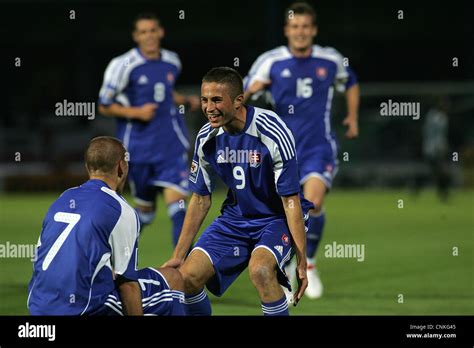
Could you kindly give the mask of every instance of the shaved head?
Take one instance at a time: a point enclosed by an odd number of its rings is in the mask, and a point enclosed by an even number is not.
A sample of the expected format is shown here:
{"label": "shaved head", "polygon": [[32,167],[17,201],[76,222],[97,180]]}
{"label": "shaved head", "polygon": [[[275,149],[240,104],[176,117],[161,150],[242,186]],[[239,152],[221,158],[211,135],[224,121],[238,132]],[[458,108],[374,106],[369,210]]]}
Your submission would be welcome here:
{"label": "shaved head", "polygon": [[126,150],[121,142],[117,138],[106,136],[101,136],[92,139],[85,153],[85,165],[90,175],[115,175],[114,171],[117,165],[121,160],[125,160],[125,156]]}

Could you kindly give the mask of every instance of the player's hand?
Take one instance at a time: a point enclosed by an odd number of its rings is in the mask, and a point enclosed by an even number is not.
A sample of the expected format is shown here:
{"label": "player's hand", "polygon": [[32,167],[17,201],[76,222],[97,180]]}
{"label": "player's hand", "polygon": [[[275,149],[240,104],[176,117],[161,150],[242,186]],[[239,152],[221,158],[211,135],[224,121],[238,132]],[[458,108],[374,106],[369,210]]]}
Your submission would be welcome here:
{"label": "player's hand", "polygon": [[154,117],[156,109],[158,108],[158,104],[154,103],[146,103],[140,107],[136,108],[136,113],[135,118],[139,120],[147,122],[151,120]]}
{"label": "player's hand", "polygon": [[293,304],[295,307],[303,296],[306,289],[308,285],[307,272],[307,264],[306,257],[303,257],[298,263],[296,270],[296,275],[298,284],[298,288],[293,297]]}
{"label": "player's hand", "polygon": [[183,260],[176,258],[171,258],[171,259],[167,261],[161,266],[162,268],[167,267],[175,268],[177,269],[183,264]]}
{"label": "player's hand", "polygon": [[358,136],[359,132],[358,127],[358,123],[357,118],[351,116],[347,116],[343,121],[343,125],[347,126],[348,128],[346,133],[345,134],[346,137],[350,139],[356,138]]}
{"label": "player's hand", "polygon": [[201,106],[201,102],[200,98],[196,95],[189,95],[191,96],[187,96],[186,100],[189,105],[190,109],[190,111],[194,111],[199,110]]}

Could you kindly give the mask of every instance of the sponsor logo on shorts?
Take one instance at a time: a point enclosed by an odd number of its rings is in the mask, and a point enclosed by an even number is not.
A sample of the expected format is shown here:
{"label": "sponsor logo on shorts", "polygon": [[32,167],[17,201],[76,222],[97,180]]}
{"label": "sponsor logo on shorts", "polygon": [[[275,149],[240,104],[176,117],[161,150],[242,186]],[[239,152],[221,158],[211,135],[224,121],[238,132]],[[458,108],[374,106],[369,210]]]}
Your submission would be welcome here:
{"label": "sponsor logo on shorts", "polygon": [[289,237],[285,234],[283,234],[281,239],[282,239],[283,244],[286,246],[288,246],[289,242]]}

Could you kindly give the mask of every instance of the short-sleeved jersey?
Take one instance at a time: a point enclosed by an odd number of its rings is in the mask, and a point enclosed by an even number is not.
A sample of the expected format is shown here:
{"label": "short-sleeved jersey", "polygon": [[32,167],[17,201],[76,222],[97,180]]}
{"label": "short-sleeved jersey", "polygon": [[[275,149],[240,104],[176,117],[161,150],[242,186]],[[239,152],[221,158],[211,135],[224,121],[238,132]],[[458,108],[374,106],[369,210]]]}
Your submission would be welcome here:
{"label": "short-sleeved jersey", "polygon": [[276,113],[283,119],[295,136],[298,153],[302,151],[310,151],[317,146],[329,144],[335,147],[335,138],[331,128],[330,120],[332,99],[334,94],[334,89],[344,91],[349,75],[343,63],[343,57],[333,48],[323,47],[313,44],[311,55],[304,58],[294,57],[287,46],[281,46],[263,54],[256,60],[244,82],[246,89],[257,80],[269,84],[268,88],[272,95],[275,106]]}
{"label": "short-sleeved jersey", "polygon": [[139,223],[135,212],[122,197],[112,190],[102,180],[90,180],[80,186],[65,191],[50,207],[44,220],[41,234],[39,240],[33,275],[29,285],[28,308],[32,315],[73,315],[92,314],[102,309],[107,297],[115,288],[114,275],[120,275],[130,280],[137,280],[137,246],[139,231]]}
{"label": "short-sleeved jersey", "polygon": [[246,106],[247,112],[246,123],[243,130],[236,134],[230,134],[221,127],[213,129],[208,123],[201,128],[196,139],[195,151],[190,174],[190,190],[200,195],[210,195],[218,176],[230,190],[222,208],[222,215],[237,218],[250,218],[255,219],[276,216],[284,216],[284,212],[281,197],[300,193],[299,177],[294,138],[291,132],[280,118],[273,111]]}
{"label": "short-sleeved jersey", "polygon": [[126,106],[141,106],[147,103],[154,103],[158,104],[154,118],[147,122],[136,120],[128,120],[124,118],[116,118],[117,124],[117,137],[121,139],[130,154],[130,161],[137,163],[154,163],[180,155],[189,148],[188,136],[183,116],[177,112],[173,97],[173,93],[175,82],[181,72],[181,63],[177,53],[164,49],[160,49],[160,58],[152,60],[145,58],[140,52],[138,48],[134,48],[124,54],[113,59],[106,69],[103,83],[99,97],[99,104],[106,105],[116,103]]}

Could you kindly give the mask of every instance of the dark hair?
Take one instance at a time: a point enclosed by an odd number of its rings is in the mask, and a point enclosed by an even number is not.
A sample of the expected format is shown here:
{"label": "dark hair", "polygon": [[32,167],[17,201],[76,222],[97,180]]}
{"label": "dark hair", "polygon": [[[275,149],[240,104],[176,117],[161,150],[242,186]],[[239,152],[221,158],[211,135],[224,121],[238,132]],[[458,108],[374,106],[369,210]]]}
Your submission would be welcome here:
{"label": "dark hair", "polygon": [[99,172],[103,174],[112,174],[115,167],[120,160],[124,160],[126,151],[121,141],[113,137],[107,136],[100,136],[92,139],[89,144],[85,152],[85,162],[87,170],[91,173],[94,172]]}
{"label": "dark hair", "polygon": [[285,23],[287,23],[290,16],[295,15],[305,15],[303,14],[310,15],[312,18],[312,24],[315,25],[317,24],[317,20],[316,22],[317,17],[316,12],[313,7],[309,4],[305,2],[298,2],[291,4],[285,11]]}
{"label": "dark hair", "polygon": [[135,31],[137,22],[141,20],[155,20],[158,24],[159,27],[160,25],[160,21],[159,19],[154,13],[150,12],[145,12],[138,14],[133,21],[132,27],[132,31]]}
{"label": "dark hair", "polygon": [[244,93],[243,88],[243,81],[241,76],[235,69],[228,67],[215,67],[208,71],[203,77],[202,82],[213,82],[225,84],[229,87],[230,96],[233,100],[239,95]]}

